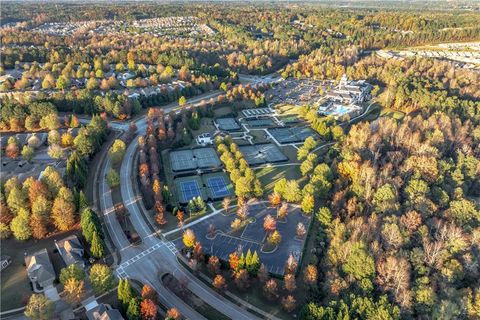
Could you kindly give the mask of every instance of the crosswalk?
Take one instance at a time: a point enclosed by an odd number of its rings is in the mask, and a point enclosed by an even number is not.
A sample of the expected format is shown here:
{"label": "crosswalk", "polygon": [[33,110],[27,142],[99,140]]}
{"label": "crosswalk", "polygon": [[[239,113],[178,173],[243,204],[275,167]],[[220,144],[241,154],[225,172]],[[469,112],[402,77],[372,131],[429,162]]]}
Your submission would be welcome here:
{"label": "crosswalk", "polygon": [[127,267],[135,263],[151,253],[157,250],[163,246],[165,245],[173,255],[177,255],[178,251],[173,242],[169,241],[162,241],[141,252],[135,256],[126,261],[122,263],[117,267],[116,272],[118,277],[124,279],[128,276],[125,270]]}

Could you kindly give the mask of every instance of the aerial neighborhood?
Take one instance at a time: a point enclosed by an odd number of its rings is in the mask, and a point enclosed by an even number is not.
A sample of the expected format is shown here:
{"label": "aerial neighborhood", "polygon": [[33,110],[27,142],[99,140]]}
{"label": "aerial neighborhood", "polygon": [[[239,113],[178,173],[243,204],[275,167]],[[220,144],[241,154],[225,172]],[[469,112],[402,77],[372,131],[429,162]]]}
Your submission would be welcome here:
{"label": "aerial neighborhood", "polygon": [[451,1],[271,2],[46,1],[39,3],[11,0],[0,10],[0,156],[0,319],[176,320],[337,319],[480,319],[480,7],[473,1]]}

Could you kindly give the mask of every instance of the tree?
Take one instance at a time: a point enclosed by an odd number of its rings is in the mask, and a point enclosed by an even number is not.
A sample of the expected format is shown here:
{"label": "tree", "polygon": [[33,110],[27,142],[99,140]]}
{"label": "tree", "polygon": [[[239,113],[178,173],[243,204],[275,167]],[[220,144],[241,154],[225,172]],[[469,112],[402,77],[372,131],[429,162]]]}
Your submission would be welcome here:
{"label": "tree", "polygon": [[103,264],[94,264],[91,268],[89,278],[91,283],[94,290],[97,294],[105,292],[111,290],[115,285],[115,277],[113,273],[109,267]]}
{"label": "tree", "polygon": [[191,229],[187,229],[183,234],[183,242],[185,246],[187,249],[191,249],[194,247],[196,240],[196,238],[194,233]]}
{"label": "tree", "polygon": [[367,253],[365,249],[365,245],[361,242],[356,242],[352,244],[351,249],[346,259],[346,262],[342,266],[342,270],[346,273],[352,276],[357,280],[361,280],[364,278],[371,277],[375,272],[375,267],[373,258]]}
{"label": "tree", "polygon": [[451,201],[449,210],[447,210],[447,217],[455,221],[460,225],[465,225],[469,224],[473,221],[480,221],[480,211],[476,209],[475,204],[471,201],[461,198],[463,199],[455,200]]}
{"label": "tree", "polygon": [[142,288],[141,295],[142,299],[149,299],[155,302],[157,301],[158,297],[157,292],[149,285],[148,284],[144,284]]}
{"label": "tree", "polygon": [[176,308],[172,308],[167,311],[165,320],[177,320],[181,319],[181,314]]}
{"label": "tree", "polygon": [[267,233],[271,233],[276,230],[276,222],[274,218],[270,215],[268,214],[264,219],[264,223],[263,225],[264,229]]}
{"label": "tree", "polygon": [[58,229],[62,231],[66,231],[71,229],[75,223],[75,209],[74,204],[63,199],[59,197],[57,197],[54,202],[52,209],[52,217],[54,224]]}
{"label": "tree", "polygon": [[127,310],[126,315],[127,315],[127,319],[132,320],[140,320],[141,318],[140,302],[138,298],[133,297],[133,298],[130,299]]}
{"label": "tree", "polygon": [[[78,207],[79,211],[83,211],[88,208],[89,205],[88,200],[83,190],[80,190],[79,194],[78,195]],[[99,223],[98,217],[94,212],[94,216],[98,222]],[[97,229],[101,229],[100,227]],[[98,224],[99,226],[101,225],[99,224]]]}
{"label": "tree", "polygon": [[61,146],[64,147],[64,148],[73,146],[74,140],[74,138],[70,133],[66,132],[61,135]]}
{"label": "tree", "polygon": [[53,318],[55,306],[54,303],[42,294],[33,294],[30,298],[25,308],[25,315],[30,318],[34,320],[49,320]]}
{"label": "tree", "polygon": [[279,219],[283,219],[287,217],[288,213],[288,204],[284,202],[277,211],[277,218]]}
{"label": "tree", "polygon": [[275,192],[272,193],[272,194],[268,196],[269,201],[271,206],[273,207],[277,207],[281,202],[281,195],[279,193]]}
{"label": "tree", "polygon": [[285,274],[294,274],[297,268],[298,264],[298,262],[292,254],[290,254],[285,264]]}
{"label": "tree", "polygon": [[80,222],[82,230],[82,233],[88,243],[92,243],[93,237],[95,232],[101,239],[102,235],[102,229],[100,221],[97,215],[94,211],[89,208],[83,210],[81,216],[81,220]]}
{"label": "tree", "polygon": [[184,106],[187,102],[186,98],[183,96],[181,96],[178,101],[179,106]]}
{"label": "tree", "polygon": [[9,158],[14,158],[18,157],[20,152],[19,147],[17,143],[8,143],[8,144],[5,150],[6,156]]}
{"label": "tree", "polygon": [[239,269],[240,259],[237,252],[234,252],[229,255],[229,266],[232,271],[236,271]]}
{"label": "tree", "polygon": [[258,271],[257,275],[259,280],[263,283],[267,282],[269,279],[269,275],[267,270],[264,264],[262,263]]}
{"label": "tree", "polygon": [[302,238],[304,237],[306,233],[306,229],[304,224],[300,222],[299,222],[296,227],[296,233],[297,237]]}
{"label": "tree", "polygon": [[153,301],[149,299],[145,299],[141,302],[140,306],[140,310],[141,316],[143,320],[153,320],[157,319],[157,307]]}
{"label": "tree", "polygon": [[34,152],[33,148],[27,145],[25,145],[22,150],[21,154],[22,154],[23,159],[29,162],[32,160],[34,153]]}
{"label": "tree", "polygon": [[15,238],[22,241],[27,240],[31,237],[32,233],[29,222],[29,213],[28,211],[24,209],[20,209],[17,215],[12,220],[10,224],[10,228]]}
{"label": "tree", "polygon": [[127,307],[129,303],[133,296],[130,283],[128,279],[120,279],[118,284],[117,293],[118,300],[122,303],[124,307]]}
{"label": "tree", "polygon": [[61,283],[65,285],[68,279],[74,279],[78,281],[85,279],[85,271],[75,264],[72,264],[68,266],[62,269],[61,268],[59,279]]}
{"label": "tree", "polygon": [[55,198],[59,190],[64,184],[63,180],[61,175],[57,170],[50,166],[48,166],[43,172],[41,179],[41,181],[45,184],[52,195]]}
{"label": "tree", "polygon": [[250,250],[247,251],[246,264],[246,268],[249,273],[250,274],[254,276],[257,275],[258,272],[261,265],[260,260],[256,251],[255,250],[251,256],[250,255]]}
{"label": "tree", "polygon": [[296,301],[294,297],[292,295],[288,295],[287,297],[282,298],[282,305],[285,311],[290,312],[291,312],[295,309],[296,305]]}
{"label": "tree", "polygon": [[323,228],[327,228],[330,226],[332,219],[332,214],[329,208],[325,207],[321,207],[323,208],[320,208],[317,214],[317,219],[320,223],[320,224]]}
{"label": "tree", "polygon": [[115,169],[112,168],[111,167],[107,173],[107,177],[106,177],[108,185],[111,187],[109,188],[115,188],[119,186],[120,184],[120,177],[118,173]]}
{"label": "tree", "polygon": [[7,202],[9,209],[18,214],[22,209],[27,209],[28,202],[27,197],[24,191],[17,187],[15,187],[8,193]]}
{"label": "tree", "polygon": [[231,201],[232,200],[228,197],[225,197],[222,202],[222,207],[225,212],[226,215],[228,212]]}
{"label": "tree", "polygon": [[316,284],[317,280],[317,269],[315,265],[309,264],[306,268],[304,274],[304,282],[308,285],[312,285]]}
{"label": "tree", "polygon": [[65,298],[67,302],[73,305],[76,305],[81,302],[83,298],[85,295],[85,287],[84,282],[83,280],[79,280],[72,278],[66,280],[64,287]]}
{"label": "tree", "polygon": [[277,230],[275,230],[268,236],[267,241],[270,245],[275,245],[273,246],[279,245],[282,239],[280,232]]}
{"label": "tree", "polygon": [[48,151],[48,155],[53,159],[61,159],[65,157],[65,153],[63,149],[57,144],[53,144],[49,146]]}
{"label": "tree", "polygon": [[208,264],[207,266],[209,271],[214,275],[219,273],[220,271],[220,261],[218,257],[216,256],[210,256],[209,261],[208,259]]}
{"label": "tree", "polygon": [[94,231],[93,234],[90,251],[91,251],[93,257],[98,258],[103,258],[105,255],[105,246],[103,241],[100,237],[96,231]]}
{"label": "tree", "polygon": [[269,279],[265,284],[263,291],[265,296],[270,300],[275,300],[277,297],[278,299],[278,285],[276,280],[274,279]]}
{"label": "tree", "polygon": [[109,150],[109,155],[113,164],[115,165],[119,164],[122,160],[125,154],[126,150],[126,146],[125,142],[119,139],[116,139],[112,145]]}
{"label": "tree", "polygon": [[315,204],[315,200],[313,195],[309,194],[305,194],[301,202],[302,211],[306,214],[310,215],[313,212]]}
{"label": "tree", "polygon": [[284,277],[284,286],[287,291],[291,293],[292,292],[296,289],[296,282],[294,274],[286,274]]}
{"label": "tree", "polygon": [[302,195],[298,182],[295,180],[290,180],[286,182],[286,187],[282,195],[285,200],[286,201],[291,203],[300,201],[302,199]]}
{"label": "tree", "polygon": [[63,90],[67,88],[69,84],[69,80],[64,76],[61,76],[57,79],[56,84],[56,88],[63,91]]}
{"label": "tree", "polygon": [[213,281],[213,285],[215,289],[221,292],[222,291],[226,288],[226,284],[225,280],[223,276],[219,274],[217,274],[214,279]]}
{"label": "tree", "polygon": [[249,276],[247,270],[243,269],[241,269],[234,273],[234,280],[236,285],[240,290],[244,290],[248,288],[249,286]]}

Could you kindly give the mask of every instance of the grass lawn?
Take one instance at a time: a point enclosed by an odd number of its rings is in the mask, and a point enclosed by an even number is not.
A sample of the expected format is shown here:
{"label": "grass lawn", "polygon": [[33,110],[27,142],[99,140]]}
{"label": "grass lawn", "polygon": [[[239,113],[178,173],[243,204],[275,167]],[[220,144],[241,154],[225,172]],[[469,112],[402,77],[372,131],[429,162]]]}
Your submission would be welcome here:
{"label": "grass lawn", "polygon": [[276,181],[285,178],[288,180],[297,180],[301,188],[306,181],[306,177],[302,177],[300,170],[300,166],[286,165],[288,166],[274,167],[267,167],[263,168],[255,169],[256,176],[258,177],[263,186],[265,190],[265,194],[270,194],[273,190]]}
{"label": "grass lawn", "polygon": [[275,108],[281,116],[298,116],[301,108],[297,106],[285,104],[286,105],[279,105],[275,106]]}
{"label": "grass lawn", "polygon": [[389,108],[385,108],[381,110],[380,115],[382,117],[388,117],[392,118],[396,120],[402,120],[405,115],[406,114],[400,111],[396,110],[394,110]]}
{"label": "grass lawn", "polygon": [[33,292],[29,281],[27,275],[24,259],[24,253],[30,254],[42,249],[47,248],[52,263],[58,276],[61,269],[65,266],[58,252],[55,252],[54,240],[58,240],[72,234],[81,234],[78,228],[68,232],[58,233],[46,239],[38,240],[18,241],[12,238],[1,241],[1,248],[2,256],[9,256],[13,262],[5,269],[1,273],[1,311],[4,311],[17,308],[22,307],[28,302],[28,299]]}

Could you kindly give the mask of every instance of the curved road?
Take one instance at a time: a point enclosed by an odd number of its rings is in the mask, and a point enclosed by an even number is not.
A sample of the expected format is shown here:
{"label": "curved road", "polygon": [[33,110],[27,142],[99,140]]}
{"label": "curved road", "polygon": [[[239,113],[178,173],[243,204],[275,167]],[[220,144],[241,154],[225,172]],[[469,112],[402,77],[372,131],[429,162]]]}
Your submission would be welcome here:
{"label": "curved road", "polygon": [[[110,189],[106,181],[106,174],[111,165],[109,159],[105,159],[101,172],[101,177],[99,185],[100,197],[100,208],[104,215],[108,231],[122,259],[122,263],[116,269],[118,276],[123,278],[128,277],[151,285],[159,294],[162,303],[168,307],[176,307],[186,317],[190,319],[205,319],[177,296],[164,287],[160,277],[164,274],[169,273],[183,283],[187,283],[188,288],[197,296],[212,307],[232,319],[246,320],[258,318],[244,309],[226,299],[206,285],[181,266],[176,257],[178,252],[172,242],[157,238],[156,234],[146,222],[142,214],[139,203],[142,199],[134,193],[132,182],[134,162],[138,142],[137,137],[146,133],[146,116],[142,116],[134,121],[137,127],[137,133],[127,149],[122,163],[120,172],[122,200],[130,215],[130,219],[135,229],[143,240],[139,246],[131,246],[116,218]],[[222,91],[215,91],[187,100],[192,107],[198,105],[200,101],[216,97],[223,93]],[[128,130],[129,123],[110,122],[109,125],[116,130]],[[259,78],[251,78],[245,81],[252,83],[276,80],[271,76]],[[172,103],[163,108],[166,113],[179,108],[178,103]],[[89,121],[82,118],[82,122]]]}

